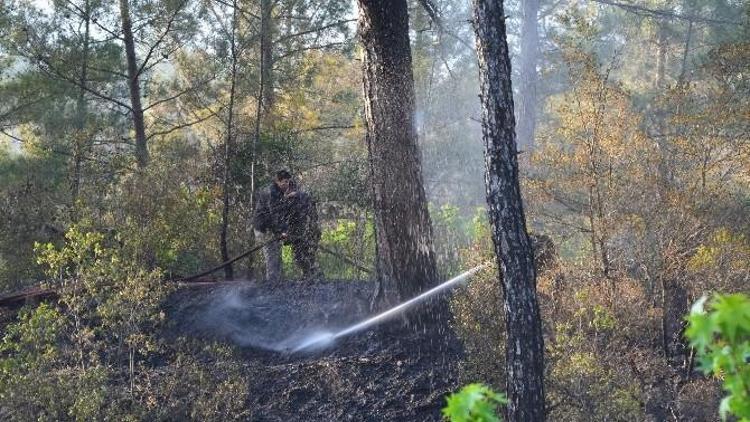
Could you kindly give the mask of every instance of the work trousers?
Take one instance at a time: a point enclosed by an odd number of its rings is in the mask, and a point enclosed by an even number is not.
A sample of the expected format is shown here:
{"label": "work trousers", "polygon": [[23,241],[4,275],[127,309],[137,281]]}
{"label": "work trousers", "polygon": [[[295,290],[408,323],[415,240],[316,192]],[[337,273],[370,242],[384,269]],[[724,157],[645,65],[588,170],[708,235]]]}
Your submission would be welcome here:
{"label": "work trousers", "polygon": [[[318,246],[318,238],[312,239],[301,238],[299,239],[291,239],[288,241],[292,248],[294,256],[294,260],[301,270],[305,279],[316,278],[321,276],[316,257]],[[278,283],[283,281],[281,251],[282,241],[278,240],[269,243],[263,247],[263,252],[265,264],[266,281],[272,283]],[[255,234],[256,242],[262,243],[270,240],[277,236],[272,233],[255,230]]]}

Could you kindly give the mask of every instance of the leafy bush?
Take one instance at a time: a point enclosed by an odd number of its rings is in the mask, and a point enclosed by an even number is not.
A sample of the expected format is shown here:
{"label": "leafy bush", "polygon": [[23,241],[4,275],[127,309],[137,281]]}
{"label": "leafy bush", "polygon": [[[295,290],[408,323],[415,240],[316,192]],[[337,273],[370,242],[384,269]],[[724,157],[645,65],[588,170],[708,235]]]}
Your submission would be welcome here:
{"label": "leafy bush", "polygon": [[750,299],[746,294],[716,295],[708,305],[709,313],[703,308],[708,299],[704,297],[696,303],[687,319],[689,324],[685,333],[692,346],[696,348],[700,368],[703,372],[723,379],[723,387],[728,394],[722,401],[719,409],[722,419],[726,419],[729,414],[736,416],[741,421],[750,421]]}
{"label": "leafy bush", "polygon": [[[359,221],[351,219],[338,219],[332,227],[323,228],[321,239],[321,246],[334,251],[365,267],[371,267],[374,261],[375,243],[374,220],[370,217],[363,221]],[[353,279],[366,278],[371,275],[364,273],[343,260],[324,251],[319,251],[319,258],[321,269],[327,278]]]}
{"label": "leafy bush", "polygon": [[46,266],[49,283],[60,295],[57,307],[45,304],[21,312],[18,322],[9,325],[0,345],[0,397],[2,417],[11,420],[160,420],[171,419],[224,420],[246,416],[247,383],[242,366],[233,358],[231,349],[213,344],[191,343],[180,338],[165,341],[163,334],[165,315],[161,307],[171,289],[164,283],[160,269],[147,270],[126,256],[127,240],[119,241],[81,224],[73,225],[66,235],[66,244],[62,247],[46,244],[37,244],[38,262]]}
{"label": "leafy bush", "polygon": [[457,393],[453,394],[447,398],[447,404],[442,411],[444,416],[453,422],[498,422],[502,420],[496,413],[499,406],[507,404],[507,399],[503,394],[495,392],[490,388],[482,384],[474,383],[464,387]]}

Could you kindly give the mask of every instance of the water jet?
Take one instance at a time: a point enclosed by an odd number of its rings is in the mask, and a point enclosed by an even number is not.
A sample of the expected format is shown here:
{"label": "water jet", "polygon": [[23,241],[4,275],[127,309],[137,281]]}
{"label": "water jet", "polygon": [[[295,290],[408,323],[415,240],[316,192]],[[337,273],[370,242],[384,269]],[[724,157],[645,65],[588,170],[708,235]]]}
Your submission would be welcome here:
{"label": "water jet", "polygon": [[[414,297],[381,313],[366,319],[365,320],[335,332],[327,331],[317,331],[305,336],[300,340],[293,342],[294,346],[289,348],[294,353],[318,350],[326,348],[333,344],[335,340],[355,333],[361,331],[378,324],[398,314],[440,292],[452,287],[469,278],[488,265],[490,262],[486,262],[460,274]],[[283,343],[293,343],[288,340]]]}

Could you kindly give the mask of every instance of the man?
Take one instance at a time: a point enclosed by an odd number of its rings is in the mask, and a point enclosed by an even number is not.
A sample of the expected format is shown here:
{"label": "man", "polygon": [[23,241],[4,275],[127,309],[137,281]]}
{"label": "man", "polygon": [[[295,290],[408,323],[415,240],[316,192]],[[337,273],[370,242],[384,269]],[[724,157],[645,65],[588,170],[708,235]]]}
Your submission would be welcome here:
{"label": "man", "polygon": [[263,248],[266,270],[266,281],[276,283],[282,281],[281,258],[281,241],[292,246],[295,261],[302,271],[305,279],[312,279],[320,276],[316,261],[316,254],[321,233],[318,225],[316,205],[310,195],[298,189],[289,172],[281,169],[275,176],[272,183],[258,193],[253,219],[256,241],[265,242],[275,238],[281,239],[269,243]]}

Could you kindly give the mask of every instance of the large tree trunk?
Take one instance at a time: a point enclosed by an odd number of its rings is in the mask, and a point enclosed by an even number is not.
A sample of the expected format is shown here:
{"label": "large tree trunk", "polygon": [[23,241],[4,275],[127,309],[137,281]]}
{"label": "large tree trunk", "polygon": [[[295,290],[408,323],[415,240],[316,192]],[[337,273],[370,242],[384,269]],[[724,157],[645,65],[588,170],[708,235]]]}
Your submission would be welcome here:
{"label": "large tree trunk", "polygon": [[148,163],[149,157],[145,132],[144,114],[141,99],[139,73],[132,28],[129,5],[129,0],[120,0],[120,6],[121,22],[127,63],[129,91],[131,102],[133,124],[135,132],[136,152],[136,157],[139,168],[144,168]]}
{"label": "large tree trunk", "polygon": [[376,266],[380,285],[387,301],[415,295],[436,281],[436,266],[432,243],[432,232],[423,183],[416,129],[414,125],[415,97],[409,36],[407,4],[405,0],[384,1],[372,0],[359,0],[359,34],[363,48],[364,89],[367,130],[366,140],[368,146],[376,228],[377,258]]}
{"label": "large tree trunk", "polygon": [[523,149],[533,148],[537,114],[537,83],[538,79],[537,66],[539,51],[538,17],[539,7],[539,0],[523,0],[523,20],[521,34],[520,75],[520,88],[518,96],[520,104],[518,112],[519,121],[517,130],[518,146]]}
{"label": "large tree trunk", "polygon": [[527,232],[519,182],[511,81],[511,69],[506,38],[505,19],[502,0],[474,0],[474,20],[479,66],[482,104],[483,138],[485,146],[487,199],[495,249],[503,283],[507,338],[506,356],[508,408],[508,421],[541,421],[545,418],[543,377],[544,367],[543,341],[540,316],[535,290],[536,278],[532,246]]}

